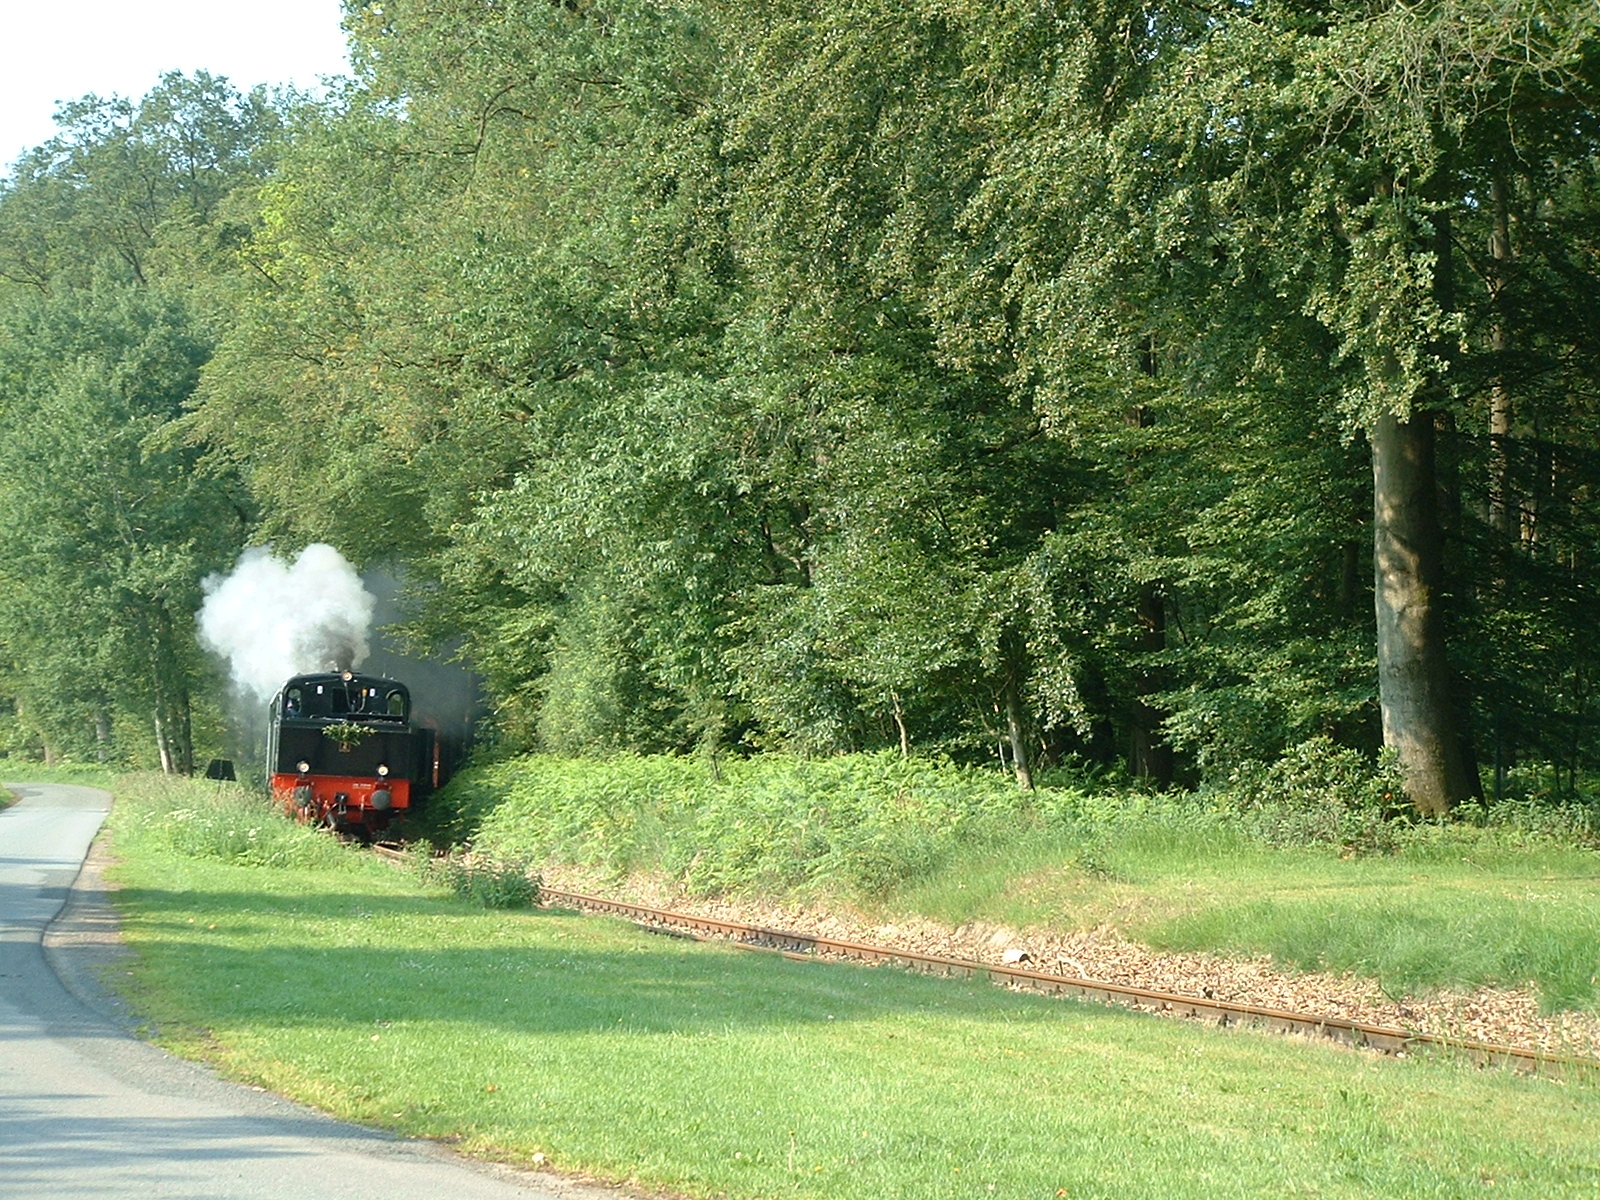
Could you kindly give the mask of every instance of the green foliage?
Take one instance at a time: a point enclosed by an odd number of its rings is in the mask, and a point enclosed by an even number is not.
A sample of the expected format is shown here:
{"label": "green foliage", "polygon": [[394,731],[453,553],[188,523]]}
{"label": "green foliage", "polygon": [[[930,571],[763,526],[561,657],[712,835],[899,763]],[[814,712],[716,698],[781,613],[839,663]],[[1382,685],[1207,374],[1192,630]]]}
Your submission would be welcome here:
{"label": "green foliage", "polygon": [[621,755],[599,759],[524,757],[469,769],[456,777],[426,810],[420,830],[441,844],[469,844],[489,856],[574,863],[618,877],[637,871],[660,873],[692,894],[832,895],[871,905],[946,871],[956,856],[1013,853],[1026,858],[1037,843],[1092,876],[1112,879],[1152,856],[1176,865],[1244,854],[1249,846],[1326,849],[1345,856],[1416,854],[1475,824],[1540,846],[1595,843],[1594,807],[1507,804],[1465,809],[1455,824],[1419,822],[1388,759],[1377,766],[1325,739],[1311,739],[1275,762],[1244,765],[1197,796],[1163,795],[1062,775],[1044,778],[1032,793],[1019,793],[1001,774],[884,753],[807,761],[773,754],[716,763],[693,757]]}
{"label": "green foliage", "polygon": [[0,450],[0,689],[14,699],[19,723],[49,758],[63,753],[120,763],[155,762],[180,773],[193,769],[193,730],[217,724],[197,714],[194,698],[209,682],[191,630],[202,578],[232,560],[240,546],[249,505],[227,470],[200,470],[198,450],[173,436],[217,333],[212,284],[229,265],[234,229],[224,211],[228,199],[258,180],[277,121],[264,96],[241,97],[203,72],[192,79],[170,74],[140,104],[92,97],[62,107],[60,135],[19,161],[0,193],[0,412],[9,430]]}
{"label": "green foliage", "polygon": [[946,857],[954,845],[990,820],[1015,813],[1023,805],[1003,778],[884,754],[809,762],[769,757],[729,766],[724,779],[698,808],[687,838],[663,863],[692,893],[822,891],[869,897],[927,874]]}
{"label": "green foliage", "polygon": [[1600,848],[1600,796],[1593,789],[1575,796],[1562,788],[1551,794],[1532,793],[1503,798],[1499,800],[1488,799],[1465,806],[1456,814],[1457,820],[1482,827],[1491,828],[1516,837],[1567,845]]}
{"label": "green foliage", "polygon": [[1173,785],[1284,794],[1274,834],[1365,846],[1384,835],[1352,779],[1309,777],[1309,738],[1373,757],[1384,736],[1374,619],[1374,422],[1412,417],[1439,440],[1420,493],[1441,497],[1440,621],[1425,640],[1472,727],[1437,744],[1477,746],[1502,797],[1532,760],[1560,766],[1567,791],[1600,760],[1596,468],[1600,174],[1600,27],[1593,12],[1466,0],[1372,13],[887,3],[559,4],[399,0],[351,16],[360,74],[332,101],[300,106],[173,75],[139,104],[85,99],[0,188],[0,411],[14,432],[0,466],[0,691],[18,701],[14,744],[138,759],[159,716],[161,757],[179,759],[205,679],[187,631],[196,583],[245,540],[332,541],[358,563],[400,558],[426,594],[406,633],[470,661],[486,680],[497,752],[834,755],[887,749],[1041,771],[1076,757]]}
{"label": "green foliage", "polygon": [[341,748],[355,746],[377,731],[370,725],[346,721],[323,726],[320,731],[321,736],[340,745]]}
{"label": "green foliage", "polygon": [[457,849],[441,855],[422,857],[418,862],[421,878],[428,884],[445,888],[464,901],[489,909],[525,908],[538,905],[540,897],[540,880],[526,860],[511,861]]}
{"label": "green foliage", "polygon": [[[1165,740],[1183,755],[1176,778],[1214,781],[1321,733],[1369,753],[1378,743],[1369,592],[1370,474],[1357,433],[1374,412],[1425,402],[1470,422],[1500,369],[1466,347],[1505,289],[1462,259],[1448,312],[1422,236],[1433,218],[1482,227],[1484,179],[1498,171],[1586,212],[1583,136],[1535,122],[1502,147],[1493,117],[1509,97],[1461,67],[1514,45],[1516,22],[1468,21],[1470,5],[1387,18],[1383,37],[1339,15],[1312,30],[1286,11],[1261,22],[1177,13],[831,5],[518,6],[485,14],[449,0],[403,0],[354,23],[364,74],[337,105],[304,114],[260,199],[221,346],[187,427],[249,473],[273,535],[333,540],[358,558],[404,553],[443,584],[414,631],[461,647],[486,674],[502,748],[571,753],[748,748],[817,755],[898,746],[959,758],[1117,756]],[[1505,741],[1531,746],[1539,704],[1586,712],[1582,683],[1531,696],[1545,669],[1491,647],[1534,645],[1552,627],[1534,582],[1506,587],[1526,625],[1506,639],[1461,612],[1463,679],[1522,677],[1516,704],[1495,716]],[[1548,313],[1580,303],[1588,266],[1555,271],[1557,235],[1524,278]],[[1550,395],[1584,392],[1575,325],[1527,361]],[[1587,72],[1583,24],[1526,32],[1536,61]],[[1429,128],[1416,62],[1437,52],[1448,138]],[[1489,473],[1480,450],[1462,456],[1462,496]],[[1459,391],[1446,398],[1436,378],[1445,356]],[[1516,575],[1469,560],[1468,579]],[[1521,66],[1509,88],[1543,86]],[[1397,80],[1368,94],[1350,78]],[[1582,444],[1576,409],[1558,420]]]}
{"label": "green foliage", "polygon": [[[449,837],[496,855],[575,862],[621,876],[634,869],[661,870],[692,893],[826,892],[869,898],[931,872],[963,841],[1004,837],[1008,828],[1033,820],[1032,802],[997,774],[881,754],[809,761],[774,755],[711,764],[692,758],[622,756],[597,760],[524,758],[470,770],[454,779],[435,801],[433,819]],[[1057,791],[1050,801],[1059,808],[1069,805],[1071,792]]]}
{"label": "green foliage", "polygon": [[1335,745],[1327,738],[1314,738],[1298,745],[1273,762],[1240,764],[1207,792],[1216,807],[1238,818],[1243,826],[1272,846],[1330,845],[1353,851],[1395,850],[1416,816],[1406,799],[1403,784],[1392,759],[1385,758],[1377,769],[1361,754]]}
{"label": "green foliage", "polygon": [[160,852],[254,868],[331,868],[343,863],[351,852],[326,832],[292,821],[264,796],[239,784],[150,776],[123,776],[118,780],[112,827],[120,843],[143,853]]}

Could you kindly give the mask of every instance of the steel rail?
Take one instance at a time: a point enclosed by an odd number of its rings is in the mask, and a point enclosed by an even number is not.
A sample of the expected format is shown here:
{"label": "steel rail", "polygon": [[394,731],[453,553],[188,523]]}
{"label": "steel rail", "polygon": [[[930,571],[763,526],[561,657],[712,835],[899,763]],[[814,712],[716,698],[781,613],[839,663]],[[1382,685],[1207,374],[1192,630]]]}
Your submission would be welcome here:
{"label": "steel rail", "polygon": [[1600,1078],[1600,1061],[1374,1024],[1334,1016],[1298,1013],[1249,1004],[1173,993],[1014,966],[943,957],[900,948],[878,946],[700,916],[554,889],[540,888],[541,904],[623,917],[651,931],[705,939],[729,940],[741,948],[778,952],[799,960],[822,956],[875,963],[889,963],[931,974],[985,979],[1002,986],[1124,1006],[1141,1011],[1205,1020],[1220,1026],[1250,1027],[1326,1039],[1399,1057],[1424,1048],[1459,1055],[1479,1064],[1562,1078]]}

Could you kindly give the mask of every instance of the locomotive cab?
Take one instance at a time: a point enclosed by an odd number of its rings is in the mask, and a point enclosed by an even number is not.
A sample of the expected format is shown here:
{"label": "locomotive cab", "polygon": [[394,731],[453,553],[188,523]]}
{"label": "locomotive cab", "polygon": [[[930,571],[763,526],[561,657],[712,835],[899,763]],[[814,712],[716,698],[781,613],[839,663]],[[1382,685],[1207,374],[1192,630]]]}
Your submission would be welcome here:
{"label": "locomotive cab", "polygon": [[346,671],[295,676],[288,680],[271,703],[267,753],[270,790],[296,819],[366,836],[386,828],[426,793],[434,778],[435,743],[431,732],[412,723],[410,694],[404,684],[394,680]]}

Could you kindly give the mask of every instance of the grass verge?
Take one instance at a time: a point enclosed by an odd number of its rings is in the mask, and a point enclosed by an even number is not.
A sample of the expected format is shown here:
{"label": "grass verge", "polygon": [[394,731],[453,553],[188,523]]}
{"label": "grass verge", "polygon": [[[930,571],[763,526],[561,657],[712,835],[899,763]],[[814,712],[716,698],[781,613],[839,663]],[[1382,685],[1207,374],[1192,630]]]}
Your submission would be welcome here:
{"label": "grass verge", "polygon": [[988,1197],[1463,1197],[1593,1198],[1600,1185],[1600,1086],[1518,1078],[1433,1059],[1393,1061],[1263,1034],[1227,1032],[879,969],[804,963],[651,937],[619,922],[554,912],[488,909],[454,901],[445,890],[353,852],[261,855],[225,835],[183,843],[172,831],[223,789],[201,784],[176,795],[165,785],[120,788],[112,823],[127,938],[137,952],[133,1000],[169,1044],[213,1061],[230,1074],[396,1132],[448,1140],[475,1154],[555,1167],[695,1197],[902,1198]]}
{"label": "grass verge", "polygon": [[1600,1007],[1600,862],[1593,809],[1510,809],[1445,826],[1385,815],[1385,796],[1335,755],[1323,784],[1308,784],[1309,762],[1295,760],[1296,774],[1257,779],[1235,795],[1162,796],[1069,784],[1022,793],[995,774],[878,755],[810,762],[768,758],[726,764],[715,774],[693,759],[518,760],[468,772],[441,797],[431,817],[445,840],[467,840],[490,855],[664,875],[692,894],[723,892],[854,907],[886,920],[916,915],[955,925],[970,920],[1071,931],[1107,925],[1159,949],[1271,956],[1285,968],[1360,973],[1397,998],[1447,988],[1532,987],[1548,1010]]}

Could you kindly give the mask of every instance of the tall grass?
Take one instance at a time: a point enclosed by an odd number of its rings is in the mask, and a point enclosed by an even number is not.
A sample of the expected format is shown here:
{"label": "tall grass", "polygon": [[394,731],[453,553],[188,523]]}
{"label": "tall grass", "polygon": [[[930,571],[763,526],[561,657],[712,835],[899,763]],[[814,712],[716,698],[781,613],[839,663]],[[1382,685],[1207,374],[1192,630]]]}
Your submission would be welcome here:
{"label": "tall grass", "polygon": [[[440,799],[430,832],[504,854],[548,858],[595,867],[620,875],[641,868],[668,872],[690,893],[815,892],[874,893],[937,870],[957,845],[981,841],[1019,823],[1038,823],[1037,802],[992,775],[887,754],[807,762],[773,756],[728,763],[714,775],[701,760],[662,757],[577,760],[536,757],[480,768],[455,779]],[[1060,810],[1071,793],[1060,791],[1048,801]]]}
{"label": "tall grass", "polygon": [[0,779],[13,781],[48,782],[102,787],[107,788],[119,777],[118,772],[101,765],[66,761],[48,765],[12,756],[0,757]]}
{"label": "tall grass", "polygon": [[139,851],[155,853],[166,851],[185,857],[255,867],[331,868],[346,861],[345,849],[331,835],[286,819],[264,794],[236,782],[176,778],[153,773],[123,776],[116,785],[117,805],[111,818],[120,845]]}
{"label": "tall grass", "polygon": [[1024,794],[998,774],[884,755],[807,762],[771,757],[727,764],[715,775],[699,759],[635,758],[581,761],[534,757],[466,772],[438,799],[435,828],[486,853],[534,862],[576,863],[621,876],[633,871],[656,872],[691,894],[728,894],[845,904],[876,914],[1084,929],[1108,924],[1160,948],[1271,955],[1288,967],[1359,972],[1400,996],[1446,987],[1533,986],[1547,1007],[1590,1008],[1600,1001],[1600,854],[1588,838],[1589,809],[1501,806],[1446,825],[1421,821],[1395,801],[1392,778],[1368,771],[1352,756],[1313,744],[1278,765],[1241,777],[1235,789],[1166,797],[1132,789],[1062,783]]}

